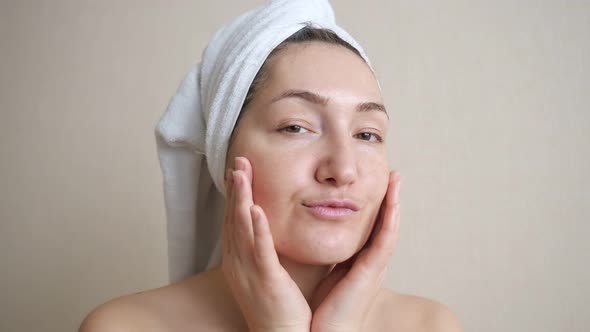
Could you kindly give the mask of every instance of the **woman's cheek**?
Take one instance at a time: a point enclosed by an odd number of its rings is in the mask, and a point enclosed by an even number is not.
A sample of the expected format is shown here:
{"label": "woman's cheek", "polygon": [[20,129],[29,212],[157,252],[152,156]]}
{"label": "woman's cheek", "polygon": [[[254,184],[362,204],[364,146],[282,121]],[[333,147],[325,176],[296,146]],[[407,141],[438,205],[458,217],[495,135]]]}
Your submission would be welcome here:
{"label": "woman's cheek", "polygon": [[382,199],[387,191],[389,175],[389,166],[387,161],[377,160],[371,165],[374,165],[368,174],[372,174],[366,178],[368,178],[370,182],[368,185],[368,187],[373,189],[369,192],[374,195],[373,199]]}
{"label": "woman's cheek", "polygon": [[286,193],[282,193],[281,190],[285,187],[285,183],[290,183],[290,179],[286,177],[289,173],[284,170],[281,165],[271,158],[268,157],[259,159],[253,158],[251,162],[253,171],[253,181],[252,190],[254,203],[260,205],[268,213],[272,212],[270,209],[278,202],[278,199],[284,198]]}

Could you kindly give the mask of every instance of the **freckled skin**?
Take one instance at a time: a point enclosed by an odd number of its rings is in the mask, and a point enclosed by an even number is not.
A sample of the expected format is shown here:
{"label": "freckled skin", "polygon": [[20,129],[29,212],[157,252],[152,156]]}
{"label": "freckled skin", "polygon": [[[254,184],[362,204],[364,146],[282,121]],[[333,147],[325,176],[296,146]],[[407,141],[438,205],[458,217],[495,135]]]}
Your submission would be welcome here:
{"label": "freckled skin", "polygon": [[[254,98],[240,121],[228,153],[227,167],[232,168],[234,156],[244,156],[250,160],[253,170],[253,201],[262,207],[268,218],[276,249],[279,254],[301,263],[318,265],[333,264],[344,261],[358,251],[368,239],[386,191],[389,169],[385,140],[388,128],[388,119],[385,113],[379,111],[357,112],[356,105],[363,102],[383,103],[380,91],[372,72],[360,57],[343,47],[316,42],[310,42],[303,44],[292,44],[268,61],[269,77]],[[301,203],[328,198],[348,198],[358,203],[360,210],[345,219],[337,220],[323,220],[316,217]],[[318,105],[299,98],[287,98],[271,103],[272,99],[291,89],[305,90],[330,98],[326,105]],[[373,135],[369,140],[361,139],[358,135],[367,132],[378,135],[383,142]],[[286,131],[287,126],[300,126],[299,130]]]}

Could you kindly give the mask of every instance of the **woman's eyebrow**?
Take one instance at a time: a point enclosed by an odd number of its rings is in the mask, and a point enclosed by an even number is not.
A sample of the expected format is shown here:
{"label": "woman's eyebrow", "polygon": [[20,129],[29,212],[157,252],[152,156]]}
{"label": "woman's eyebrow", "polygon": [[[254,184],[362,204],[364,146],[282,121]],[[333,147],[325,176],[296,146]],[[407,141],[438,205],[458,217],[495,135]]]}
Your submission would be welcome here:
{"label": "woman's eyebrow", "polygon": [[[307,101],[312,103],[324,106],[329,102],[329,98],[318,94],[313,92],[302,90],[287,90],[278,96],[272,99],[271,104],[285,98],[299,98]],[[364,102],[358,104],[356,108],[358,112],[375,111],[379,111],[384,112],[387,117],[389,118],[386,110],[383,104],[374,102]]]}

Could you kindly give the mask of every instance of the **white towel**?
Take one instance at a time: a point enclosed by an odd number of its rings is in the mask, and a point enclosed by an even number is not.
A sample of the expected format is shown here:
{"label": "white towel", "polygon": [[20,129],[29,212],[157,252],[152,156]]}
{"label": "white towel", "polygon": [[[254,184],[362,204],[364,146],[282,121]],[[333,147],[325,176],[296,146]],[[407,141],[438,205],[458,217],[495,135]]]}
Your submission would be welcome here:
{"label": "white towel", "polygon": [[333,10],[327,0],[277,0],[269,1],[229,22],[216,32],[203,53],[201,62],[194,65],[181,83],[155,128],[158,154],[163,175],[163,182],[167,221],[169,270],[170,281],[175,282],[218,265],[221,258],[221,244],[220,233],[223,216],[225,188],[223,179],[229,138],[253,79],[269,54],[276,46],[306,25],[329,29],[357,49],[370,66],[369,60],[360,46],[350,35],[336,24]]}

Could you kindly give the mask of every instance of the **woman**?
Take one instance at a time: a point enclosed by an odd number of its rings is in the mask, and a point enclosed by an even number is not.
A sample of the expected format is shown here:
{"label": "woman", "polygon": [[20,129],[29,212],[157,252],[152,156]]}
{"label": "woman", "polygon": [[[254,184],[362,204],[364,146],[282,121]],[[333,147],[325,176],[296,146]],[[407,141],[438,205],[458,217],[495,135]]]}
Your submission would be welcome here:
{"label": "woman", "polygon": [[398,237],[399,223],[399,174],[389,171],[385,139],[388,131],[388,119],[377,80],[360,52],[333,32],[308,26],[296,32],[277,46],[266,59],[251,84],[228,143],[224,182],[226,197],[224,215],[222,264],[165,287],[115,299],[95,309],[84,321],[79,330],[85,332],[122,331],[461,331],[456,318],[445,306],[424,298],[400,294],[382,287],[387,265]]}

